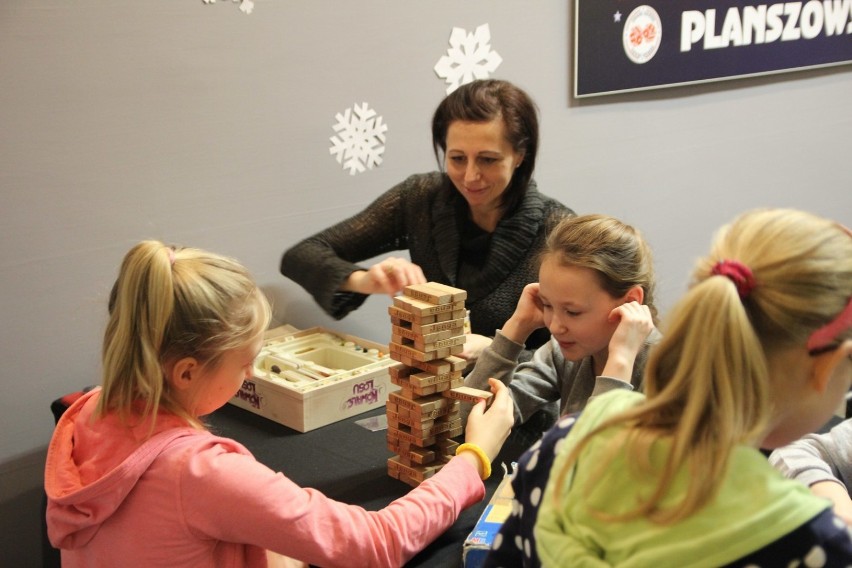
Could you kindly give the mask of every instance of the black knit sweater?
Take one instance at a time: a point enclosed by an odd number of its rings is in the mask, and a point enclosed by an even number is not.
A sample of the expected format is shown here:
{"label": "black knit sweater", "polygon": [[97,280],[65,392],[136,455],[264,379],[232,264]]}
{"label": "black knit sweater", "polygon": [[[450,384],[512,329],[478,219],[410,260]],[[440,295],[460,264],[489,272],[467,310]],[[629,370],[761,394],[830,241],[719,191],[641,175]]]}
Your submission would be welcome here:
{"label": "black knit sweater", "polygon": [[[281,261],[280,273],[300,284],[328,314],[339,320],[364,302],[366,295],[337,291],[352,272],[367,268],[354,264],[394,250],[409,250],[411,261],[421,267],[427,280],[440,282],[468,291],[466,307],[471,311],[471,332],[492,337],[512,314],[524,285],[538,280],[537,255],[549,230],[561,216],[574,213],[570,209],[538,192],[533,181],[518,208],[499,221],[489,240],[481,268],[460,270],[460,229],[466,221],[467,209],[466,203],[445,174],[436,172],[412,176],[379,197],[362,212],[300,242],[285,252]],[[527,349],[535,349],[549,338],[546,330],[539,330],[527,340]]]}

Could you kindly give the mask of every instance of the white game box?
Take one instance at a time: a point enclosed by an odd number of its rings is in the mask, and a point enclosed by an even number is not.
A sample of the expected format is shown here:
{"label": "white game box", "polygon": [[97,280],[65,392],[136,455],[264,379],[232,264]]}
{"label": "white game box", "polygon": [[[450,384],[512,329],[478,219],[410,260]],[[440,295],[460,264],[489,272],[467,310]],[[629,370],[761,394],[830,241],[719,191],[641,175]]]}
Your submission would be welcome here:
{"label": "white game box", "polygon": [[254,364],[254,376],[245,381],[230,403],[302,432],[308,431],[383,406],[387,400],[389,393],[399,389],[389,381],[388,367],[395,363],[388,354],[388,346],[318,327],[295,331],[291,326],[282,326],[266,331],[263,347]]}

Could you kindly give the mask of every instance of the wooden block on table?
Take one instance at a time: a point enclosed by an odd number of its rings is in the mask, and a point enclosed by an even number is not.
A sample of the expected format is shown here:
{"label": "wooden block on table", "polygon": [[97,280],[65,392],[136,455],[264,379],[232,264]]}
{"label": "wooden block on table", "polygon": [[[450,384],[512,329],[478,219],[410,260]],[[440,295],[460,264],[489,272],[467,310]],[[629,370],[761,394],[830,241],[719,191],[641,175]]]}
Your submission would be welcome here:
{"label": "wooden block on table", "polygon": [[474,404],[482,400],[486,401],[486,405],[490,405],[493,395],[490,391],[486,391],[469,387],[462,386],[443,392],[443,396],[457,400]]}

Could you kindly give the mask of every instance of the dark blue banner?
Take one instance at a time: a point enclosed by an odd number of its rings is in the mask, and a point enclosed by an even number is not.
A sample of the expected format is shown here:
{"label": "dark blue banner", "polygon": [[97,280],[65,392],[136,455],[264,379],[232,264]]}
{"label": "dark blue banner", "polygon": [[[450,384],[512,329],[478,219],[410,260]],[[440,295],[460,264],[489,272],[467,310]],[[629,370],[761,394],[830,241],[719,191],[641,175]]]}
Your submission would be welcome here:
{"label": "dark blue banner", "polygon": [[581,97],[655,88],[843,64],[852,62],[852,0],[812,0],[779,3],[731,0],[576,0],[574,97]]}

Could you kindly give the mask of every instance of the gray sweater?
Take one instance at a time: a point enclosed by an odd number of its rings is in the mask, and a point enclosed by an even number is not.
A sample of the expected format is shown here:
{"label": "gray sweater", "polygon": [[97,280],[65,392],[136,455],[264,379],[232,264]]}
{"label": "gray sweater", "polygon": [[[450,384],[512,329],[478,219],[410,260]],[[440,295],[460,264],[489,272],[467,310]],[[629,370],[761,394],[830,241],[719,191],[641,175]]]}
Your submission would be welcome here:
{"label": "gray sweater", "polygon": [[772,451],[769,459],[770,463],[787,477],[799,480],[807,486],[823,481],[834,481],[843,485],[849,490],[852,479],[852,419],[847,419],[834,427],[826,434],[809,434],[790,444]]}
{"label": "gray sweater", "polygon": [[[465,386],[484,390],[488,389],[487,378],[494,377],[510,387],[514,401],[516,425],[523,424],[537,411],[560,400],[560,415],[582,410],[590,398],[615,389],[640,390],[649,347],[661,337],[656,330],[652,332],[637,356],[630,384],[615,378],[595,375],[591,357],[587,357],[576,363],[565,359],[557,341],[552,339],[536,350],[530,361],[518,364],[518,358],[523,346],[507,338],[498,330],[493,342],[481,355],[472,371],[465,379]],[[469,412],[470,404],[462,408],[464,418]]]}

